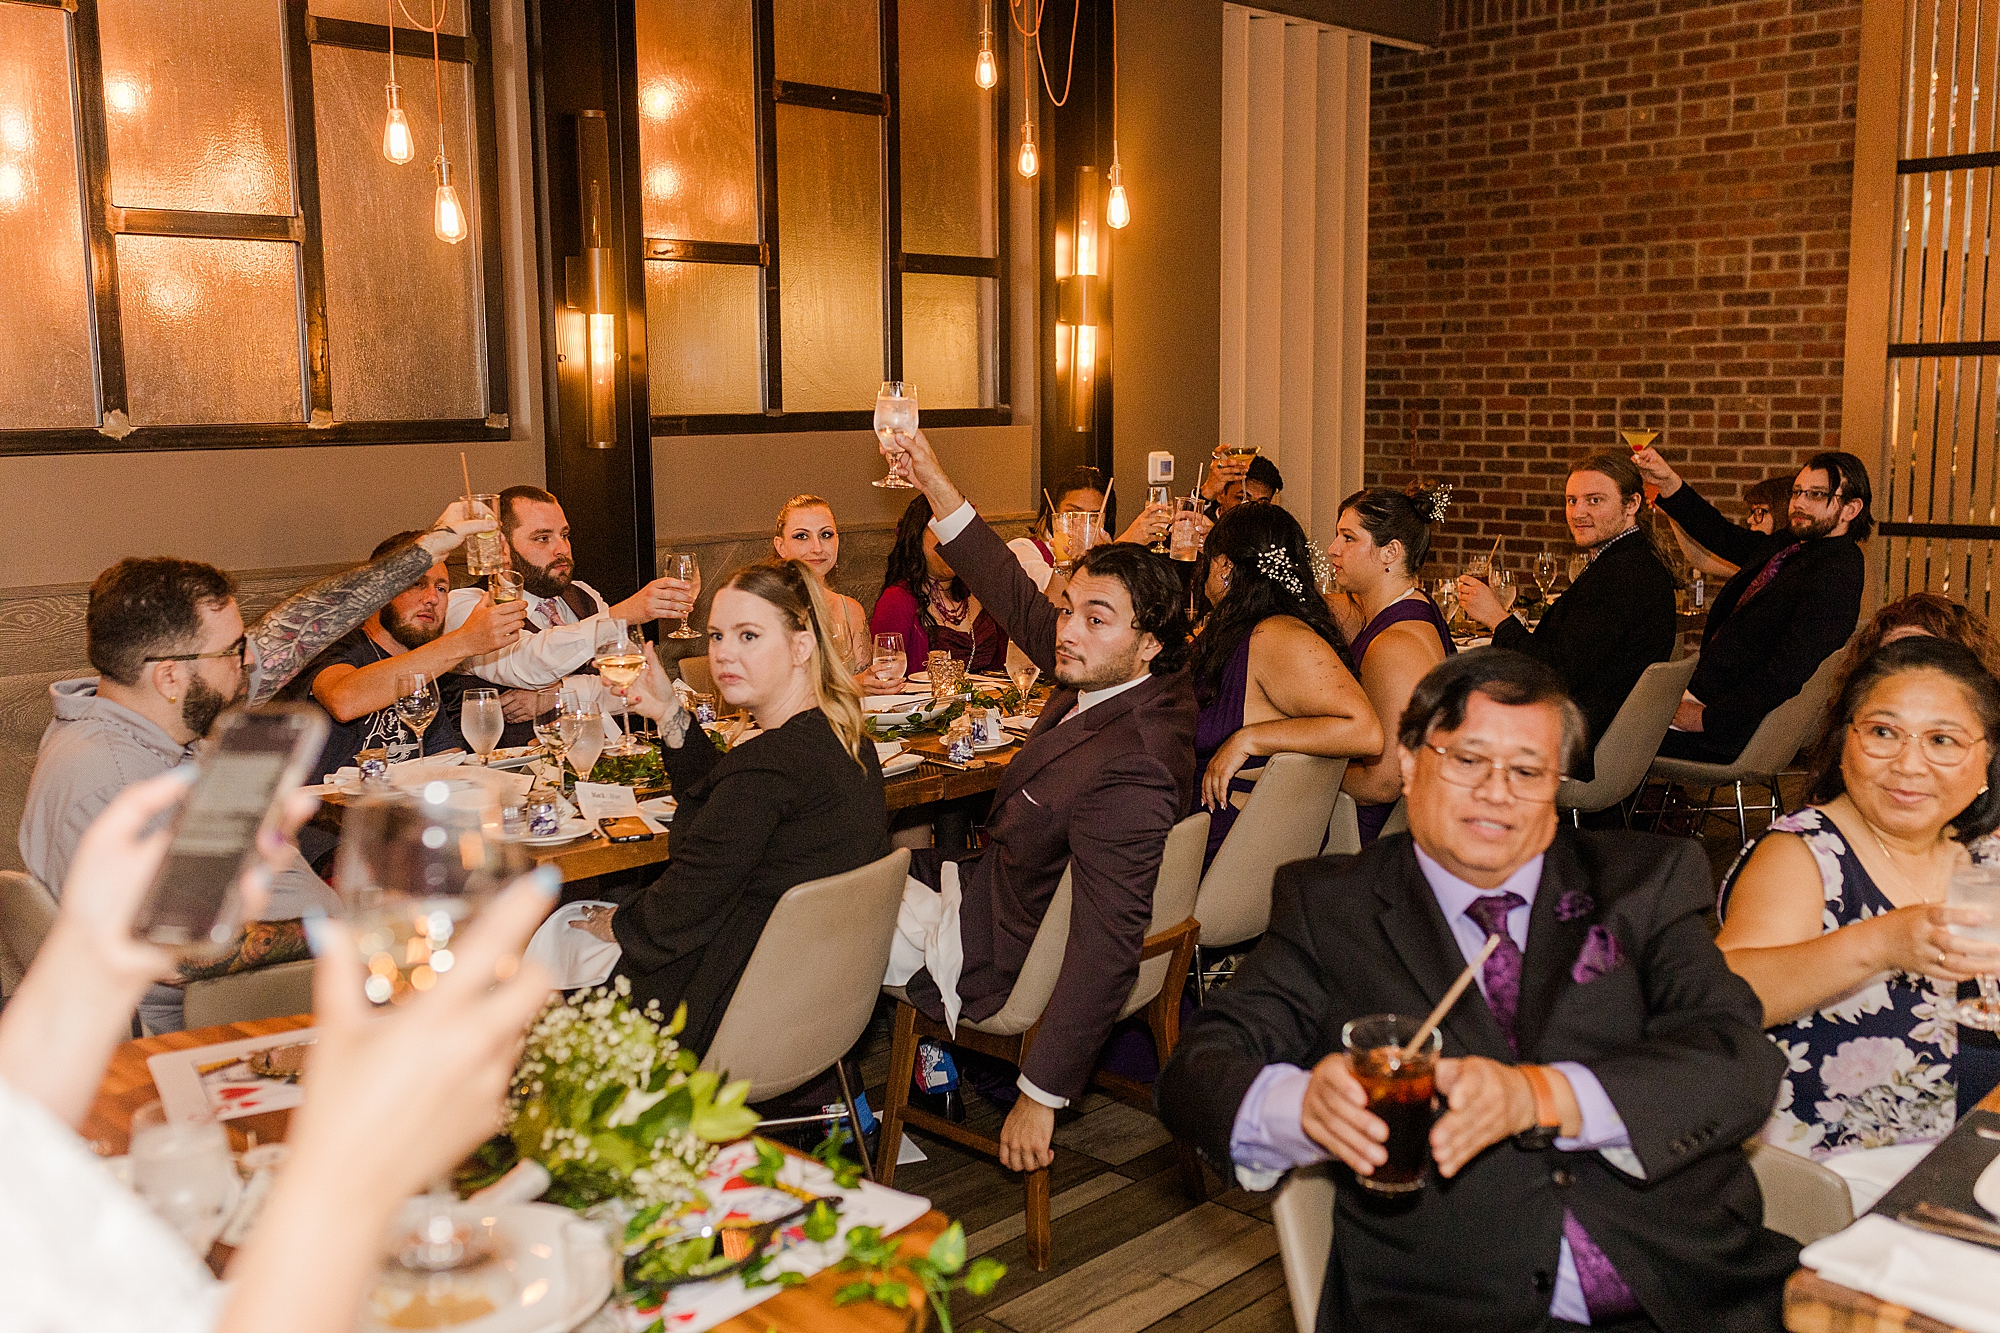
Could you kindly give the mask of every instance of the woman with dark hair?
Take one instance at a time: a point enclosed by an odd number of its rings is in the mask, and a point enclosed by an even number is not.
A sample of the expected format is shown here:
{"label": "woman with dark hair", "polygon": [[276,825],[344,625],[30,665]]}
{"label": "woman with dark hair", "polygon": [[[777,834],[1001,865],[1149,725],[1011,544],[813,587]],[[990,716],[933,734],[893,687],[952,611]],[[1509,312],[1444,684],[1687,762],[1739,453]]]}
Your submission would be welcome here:
{"label": "woman with dark hair", "polygon": [[[1335,536],[1327,548],[1335,585],[1325,601],[1350,638],[1350,650],[1362,687],[1386,735],[1393,735],[1417,683],[1437,664],[1456,651],[1442,615],[1417,578],[1428,552],[1431,525],[1441,519],[1449,500],[1449,485],[1406,492],[1380,487],[1355,493],[1343,502]],[[1357,803],[1361,841],[1364,846],[1374,843],[1401,793],[1402,777],[1395,745],[1385,745],[1373,759],[1350,761],[1342,787]]]}
{"label": "woman with dark hair", "polygon": [[1249,504],[1232,509],[1214,526],[1205,545],[1203,594],[1213,608],[1194,642],[1191,669],[1199,711],[1196,735],[1196,766],[1202,775],[1202,803],[1212,812],[1206,860],[1212,860],[1270,755],[1291,752],[1337,757],[1374,756],[1382,751],[1384,731],[1344,659],[1345,645],[1336,623],[1313,587],[1312,550],[1297,520],[1277,505]]}
{"label": "woman with dark hair", "polygon": [[[1053,601],[1059,601],[1063,581],[1057,571],[1050,536],[1055,513],[1102,512],[1105,532],[1117,531],[1117,507],[1115,490],[1107,491],[1108,481],[1098,468],[1086,465],[1075,467],[1052,492],[1046,491],[1032,534],[1007,542],[1021,567]],[[1150,545],[1164,538],[1172,518],[1171,506],[1149,504],[1116,540]]]}
{"label": "woman with dark hair", "polygon": [[933,517],[928,500],[921,494],[912,499],[900,521],[887,563],[884,587],[871,616],[872,633],[896,632],[902,636],[910,671],[921,670],[931,649],[943,649],[975,671],[1004,669],[1008,640],[1000,625],[978,602],[940,554],[938,540],[928,525]]}
{"label": "woman with dark hair", "polygon": [[1814,751],[1807,807],[1779,819],[1742,854],[1721,887],[1719,948],[1760,998],[1771,1037],[1789,1057],[1790,1069],[1764,1138],[1779,1146],[1821,1159],[1860,1149],[1939,1140],[1954,1123],[1956,1026],[1947,1016],[1959,982],[2000,968],[2000,947],[1951,933],[1952,924],[1977,924],[1978,910],[1944,905],[1950,878],[1971,844],[2000,825],[2000,685],[1967,647],[1918,636],[1882,647],[1853,672]]}

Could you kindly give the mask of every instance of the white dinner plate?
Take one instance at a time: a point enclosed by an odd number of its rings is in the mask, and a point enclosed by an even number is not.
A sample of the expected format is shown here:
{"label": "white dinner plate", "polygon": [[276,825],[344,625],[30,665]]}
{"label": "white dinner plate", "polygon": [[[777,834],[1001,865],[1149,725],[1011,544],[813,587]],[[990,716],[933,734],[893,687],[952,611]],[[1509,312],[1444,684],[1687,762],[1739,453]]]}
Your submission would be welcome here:
{"label": "white dinner plate", "polygon": [[2000,1158],[1996,1158],[1982,1172],[1975,1182],[1972,1193],[1975,1201],[1989,1213],[2000,1216]]}
{"label": "white dinner plate", "polygon": [[669,795],[654,798],[639,803],[639,808],[643,813],[652,817],[662,823],[672,823],[677,807],[677,802],[673,796]]}
{"label": "white dinner plate", "polygon": [[882,770],[884,777],[891,777],[912,771],[920,767],[923,758],[920,754],[906,751],[883,763]]}
{"label": "white dinner plate", "polygon": [[570,842],[592,833],[592,827],[589,821],[579,816],[573,816],[563,820],[555,834],[538,837],[529,837],[521,840],[531,846],[552,846]]}
{"label": "white dinner plate", "polygon": [[1016,743],[1016,738],[1004,734],[1002,738],[986,744],[974,744],[973,749],[977,752],[985,752],[1007,747]]}
{"label": "white dinner plate", "polygon": [[[609,1245],[601,1228],[555,1205],[533,1203],[498,1206],[462,1203],[453,1213],[477,1232],[491,1229],[506,1257],[501,1261],[513,1278],[513,1301],[485,1315],[449,1326],[456,1333],[562,1333],[579,1325],[600,1307],[611,1293],[613,1269]],[[360,1325],[364,1333],[389,1333],[394,1326],[376,1321],[365,1306]]]}

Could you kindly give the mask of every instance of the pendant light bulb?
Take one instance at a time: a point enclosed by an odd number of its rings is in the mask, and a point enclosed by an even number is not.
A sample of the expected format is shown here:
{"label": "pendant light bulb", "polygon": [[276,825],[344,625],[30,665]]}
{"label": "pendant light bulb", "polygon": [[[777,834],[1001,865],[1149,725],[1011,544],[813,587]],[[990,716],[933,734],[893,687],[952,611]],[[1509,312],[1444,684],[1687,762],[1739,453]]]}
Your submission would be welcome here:
{"label": "pendant light bulb", "polygon": [[391,162],[398,165],[406,164],[414,158],[414,139],[406,116],[400,105],[400,87],[394,82],[387,85],[387,115],[382,144],[383,155]]}
{"label": "pendant light bulb", "polygon": [[988,32],[978,55],[976,67],[976,82],[980,88],[990,90],[997,85],[997,67],[995,57],[991,47],[991,38]]}
{"label": "pendant light bulb", "polygon": [[1023,177],[1032,178],[1037,174],[1039,166],[1038,150],[1034,141],[1032,121],[1024,117],[1022,129],[1022,142],[1017,163],[1018,171]]}
{"label": "pendant light bulb", "polygon": [[1109,173],[1109,189],[1105,216],[1106,224],[1113,229],[1121,229],[1128,225],[1131,219],[1130,205],[1125,188],[1122,183],[1122,173],[1114,142],[1114,160]]}
{"label": "pendant light bulb", "polygon": [[458,193],[451,182],[450,163],[440,155],[436,163],[439,184],[434,197],[434,234],[442,241],[455,245],[464,240],[470,231]]}

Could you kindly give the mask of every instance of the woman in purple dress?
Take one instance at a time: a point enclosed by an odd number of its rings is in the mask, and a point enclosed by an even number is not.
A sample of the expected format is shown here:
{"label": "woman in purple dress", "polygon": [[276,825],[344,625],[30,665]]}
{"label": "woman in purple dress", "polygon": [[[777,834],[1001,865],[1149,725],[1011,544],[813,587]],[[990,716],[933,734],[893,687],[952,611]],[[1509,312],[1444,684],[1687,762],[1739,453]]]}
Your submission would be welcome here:
{"label": "woman in purple dress", "polygon": [[[1365,691],[1386,736],[1391,738],[1419,680],[1455,649],[1442,614],[1421,587],[1418,576],[1429,548],[1431,525],[1441,518],[1450,493],[1447,486],[1410,495],[1390,488],[1374,488],[1354,494],[1342,504],[1336,534],[1327,551],[1335,574],[1335,591],[1326,598],[1336,620],[1352,630],[1350,647]],[[1394,743],[1388,743],[1373,758],[1349,764],[1342,788],[1357,801],[1362,845],[1375,841],[1401,793],[1401,772]]]}
{"label": "woman in purple dress", "polygon": [[1201,803],[1212,813],[1205,866],[1215,856],[1269,755],[1290,752],[1336,757],[1373,756],[1383,746],[1383,731],[1347,663],[1341,633],[1313,587],[1312,551],[1296,519],[1275,504],[1245,504],[1227,513],[1209,533],[1197,579],[1211,609],[1194,644],[1190,668],[1199,706],[1195,756],[1202,775]]}

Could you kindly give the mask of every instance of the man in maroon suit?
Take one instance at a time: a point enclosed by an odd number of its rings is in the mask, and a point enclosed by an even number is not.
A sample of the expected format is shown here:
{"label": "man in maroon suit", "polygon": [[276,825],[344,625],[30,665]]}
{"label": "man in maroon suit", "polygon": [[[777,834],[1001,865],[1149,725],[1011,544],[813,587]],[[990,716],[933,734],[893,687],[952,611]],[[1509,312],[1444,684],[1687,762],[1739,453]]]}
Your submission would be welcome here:
{"label": "man in maroon suit", "polygon": [[[1081,1095],[1118,1013],[1135,982],[1167,832],[1191,807],[1196,777],[1193,746],[1197,708],[1184,668],[1188,627],[1181,581],[1168,559],[1129,542],[1096,547],[1078,563],[1058,609],[1043,596],[998,535],[983,523],[943,471],[921,432],[883,451],[930,499],[941,554],[1008,635],[1058,686],[993,797],[984,854],[961,868],[959,932],[963,961],[955,990],[965,1017],[984,1020],[1003,1008],[1066,868],[1072,876],[1072,907],[1064,964],[1017,1083],[1021,1093],[1001,1132],[1001,1162],[1010,1169],[1028,1171],[1049,1165],[1055,1111]],[[927,970],[906,983],[911,1002],[940,1022],[946,1016],[942,993]]]}

